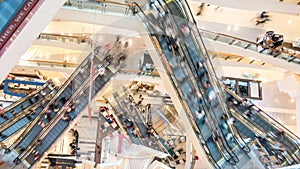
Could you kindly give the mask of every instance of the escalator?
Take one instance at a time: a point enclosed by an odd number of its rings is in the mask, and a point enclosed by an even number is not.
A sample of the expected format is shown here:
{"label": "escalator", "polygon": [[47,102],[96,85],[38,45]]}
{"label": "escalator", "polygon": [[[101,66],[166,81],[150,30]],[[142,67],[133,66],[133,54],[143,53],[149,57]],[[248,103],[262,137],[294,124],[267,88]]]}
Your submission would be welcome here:
{"label": "escalator", "polygon": [[[36,109],[39,111],[33,121],[25,130],[18,139],[16,139],[14,143],[6,150],[8,152],[13,150],[14,154],[21,154],[26,148],[36,137],[51,120],[56,115],[59,110],[70,97],[73,93],[75,91],[81,86],[82,82],[89,78],[90,73],[91,59],[91,54],[85,58],[79,66],[73,73],[67,81],[59,88],[57,92],[54,96],[49,99],[52,99],[48,102],[42,108]],[[94,56],[94,63],[99,64],[100,62],[98,58]],[[97,53],[97,51],[94,52]]]}
{"label": "escalator", "polygon": [[[127,94],[125,90],[125,95],[121,96],[117,93],[113,93],[113,95],[115,102],[115,108],[119,113],[118,112],[118,117],[120,121],[124,127],[125,131],[133,143],[140,145],[143,145],[160,151],[164,150],[159,145],[159,144],[155,138],[153,138],[148,127],[143,120],[139,111],[138,107],[134,105],[134,101],[132,97],[128,97],[128,92]],[[121,115],[120,112],[124,112]]]}
{"label": "escalator", "polygon": [[238,114],[246,119],[250,123],[261,129],[260,130],[265,133],[265,137],[272,141],[274,146],[279,144],[281,150],[279,153],[284,154],[282,153],[288,154],[290,159],[286,165],[295,164],[299,163],[299,141],[300,139],[293,133],[283,126],[277,121],[264,112],[252,103],[249,103],[242,99],[231,91],[232,90],[226,89],[229,96],[228,104],[235,109]]}
{"label": "escalator", "polygon": [[[116,104],[115,109],[122,112],[122,114],[118,114],[118,117],[124,126],[125,130],[132,142],[139,145],[143,145],[154,149],[160,151],[168,153],[169,155],[168,159],[173,162],[178,161],[179,156],[177,151],[174,145],[169,144],[165,137],[161,137],[167,135],[162,134],[162,136],[158,134],[158,132],[155,128],[150,125],[150,121],[146,121],[151,119],[150,104],[143,106],[136,104],[132,95],[125,89],[125,95],[120,96],[119,94],[115,93],[113,94]],[[136,128],[138,128],[138,136],[132,131]],[[149,114],[143,117],[147,110]],[[173,164],[169,163],[170,167]],[[145,111],[141,111],[145,108]],[[130,121],[132,123],[130,126]]]}
{"label": "escalator", "polygon": [[[167,1],[166,3],[154,4],[151,11],[147,11],[147,15],[140,9],[143,14],[141,17],[152,37],[153,42],[159,51],[163,53],[162,61],[169,74],[170,79],[177,90],[179,96],[183,103],[187,105],[188,112],[194,112],[194,118],[208,148],[209,154],[217,165],[212,164],[221,168],[228,166],[223,162],[219,162],[223,157],[231,164],[241,168],[247,164],[251,159],[247,153],[250,153],[250,148],[245,142],[237,128],[240,127],[247,135],[247,129],[238,121],[238,126],[228,122],[232,117],[228,107],[222,94],[222,89],[218,83],[213,68],[209,59],[204,45],[200,43],[202,41],[200,35],[194,35],[200,33],[192,29],[191,23],[185,21],[187,15],[184,6],[176,1]],[[163,19],[166,25],[158,25],[153,21]],[[229,133],[233,135],[233,141],[231,142],[225,139]],[[203,110],[205,115],[201,115],[198,109],[198,106]],[[248,137],[254,138],[255,134],[248,133]],[[226,126],[227,130],[222,129],[222,124]],[[292,149],[292,153],[298,152],[297,149]],[[222,118],[227,120],[227,122],[222,122]],[[168,16],[170,13],[174,15],[172,17]],[[173,18],[168,23],[168,18]],[[194,102],[199,103],[196,107]],[[204,117],[209,120],[203,120]],[[198,94],[198,100],[197,98],[196,94]]]}
{"label": "escalator", "polygon": [[56,91],[50,83],[46,83],[42,88],[35,91],[31,94],[21,99],[4,109],[4,112],[3,117],[0,118],[1,119],[0,130],[0,141],[2,142],[8,139],[20,130],[27,125],[34,119],[35,119]]}
{"label": "escalator", "polygon": [[0,141],[4,141],[8,139],[19,131],[24,127],[30,124],[30,122],[36,118],[41,112],[42,110],[47,104],[52,97],[52,94],[47,94],[49,95],[44,96],[42,100],[36,102],[20,113],[16,115],[12,118],[8,120],[1,124],[1,126],[0,130],[1,134]]}
{"label": "escalator", "polygon": [[[211,158],[211,162],[214,163],[215,167],[235,165],[241,166],[245,164],[245,161],[239,163],[239,158],[242,156],[247,156],[244,143],[241,148],[236,140],[230,144],[225,138],[225,132],[220,127],[220,119],[225,114],[219,106],[220,104],[216,98],[212,98],[208,99],[208,95],[210,98],[212,88],[208,84],[200,86],[196,81],[202,82],[201,76],[197,75],[192,73],[190,65],[185,63],[189,55],[194,55],[198,58],[196,48],[193,48],[193,40],[186,37],[180,37],[181,31],[180,33],[177,25],[173,26],[172,23],[185,24],[182,20],[178,22],[178,18],[175,19],[171,17],[170,13],[175,15],[179,14],[177,4],[170,5],[172,1],[168,1],[168,3],[153,7],[161,12],[151,15],[148,11],[148,15],[142,16],[146,18],[146,24],[148,24],[148,30],[152,36],[154,43],[158,44],[164,56],[162,59],[165,65],[170,72],[170,79],[176,87],[178,94],[181,98],[181,100],[185,106],[187,113],[188,111],[195,120],[197,115],[201,113],[203,114],[196,123],[197,128],[195,130],[200,132],[199,136],[205,141],[204,145],[207,153]],[[156,25],[154,21],[162,19],[167,25]],[[206,78],[210,78],[204,70],[202,78],[206,74]],[[178,44],[177,40],[183,41],[183,44]],[[172,12],[172,8],[177,8],[175,12]],[[162,18],[156,17],[161,15],[165,15]],[[187,43],[188,48],[182,46]],[[196,77],[199,79],[190,78],[188,77]],[[206,84],[209,80],[205,80]],[[194,62],[200,61],[198,59]],[[232,132],[231,130],[226,132]]]}
{"label": "escalator", "polygon": [[[70,122],[77,118],[79,113],[85,108],[89,99],[87,99],[89,90],[91,66],[91,53],[73,73],[69,79],[58,90],[57,94],[54,95],[49,102],[41,112],[14,143],[5,151],[11,154],[14,158],[13,162],[17,164],[21,162],[30,168],[35,162],[35,153],[32,151],[38,151],[39,155],[43,155],[49,148],[61,135],[68,127]],[[107,67],[112,59],[108,54],[103,60],[97,56],[100,48],[96,48],[94,53],[97,54],[93,58],[93,66],[92,68],[96,70],[93,79],[94,83],[93,86],[92,97],[107,83],[114,74],[114,70]]]}
{"label": "escalator", "polygon": [[[133,128],[137,128],[137,125],[136,125],[134,120],[128,115],[127,114],[127,110],[125,106],[124,108],[118,95],[114,94],[114,96],[115,102],[109,101],[108,102],[111,106],[115,113],[120,123],[119,125],[123,127],[121,127],[124,133],[125,132],[126,132],[130,139],[132,143],[139,145],[142,145],[143,143],[142,139],[139,137],[135,137],[132,132],[133,130]],[[125,108],[125,113],[124,111]]]}
{"label": "escalator", "polygon": [[[9,120],[13,119],[14,117],[15,116],[22,112],[25,108],[26,109],[33,104],[32,103],[40,101],[44,96],[42,95],[47,94],[49,94],[54,88],[54,86],[48,82],[47,82],[40,88],[36,90],[30,94],[20,99],[2,110],[0,118],[0,128],[4,127],[3,126],[2,124]],[[43,90],[43,94],[41,93]]]}
{"label": "escalator", "polygon": [[[60,136],[68,127],[70,123],[76,119],[88,103],[89,83],[90,85],[89,79],[83,83],[84,85],[79,90],[75,92],[71,99],[65,104],[69,106],[76,104],[76,107],[72,111],[67,113],[67,110],[65,109],[59,111],[60,116],[56,118],[54,122],[51,123],[47,131],[43,132],[40,137],[35,139],[35,142],[29,146],[28,151],[24,154],[18,157],[24,162],[28,167],[33,165],[36,161],[34,151],[38,152],[40,156],[45,153],[49,148]],[[110,79],[115,73],[108,67],[109,62],[104,63],[100,63],[101,67],[105,68],[105,74],[100,73],[98,72],[95,76],[93,80],[93,86],[92,97],[94,97],[97,93]],[[66,114],[67,116],[69,118],[66,118]]]}

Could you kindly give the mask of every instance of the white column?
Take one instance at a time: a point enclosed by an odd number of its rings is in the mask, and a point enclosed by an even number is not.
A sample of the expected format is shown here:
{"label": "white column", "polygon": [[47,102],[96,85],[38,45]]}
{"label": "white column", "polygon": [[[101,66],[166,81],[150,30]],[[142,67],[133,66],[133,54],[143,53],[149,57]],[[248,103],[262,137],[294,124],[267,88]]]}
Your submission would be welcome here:
{"label": "white column", "polygon": [[297,135],[300,136],[300,96],[299,96],[297,97],[296,98],[296,123],[297,131]]}
{"label": "white column", "polygon": [[292,74],[278,81],[278,84],[279,90],[283,92],[288,94],[291,98],[295,98],[296,102],[296,124],[298,135],[299,137],[300,133],[300,76],[298,75]]}

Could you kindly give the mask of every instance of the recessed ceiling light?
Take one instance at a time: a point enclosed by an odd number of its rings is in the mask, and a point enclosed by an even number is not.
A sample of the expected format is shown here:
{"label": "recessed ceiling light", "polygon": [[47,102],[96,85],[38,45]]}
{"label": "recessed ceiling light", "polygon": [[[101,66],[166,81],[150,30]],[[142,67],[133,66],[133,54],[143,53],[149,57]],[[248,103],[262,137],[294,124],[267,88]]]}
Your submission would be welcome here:
{"label": "recessed ceiling light", "polygon": [[228,26],[227,29],[227,31],[231,31],[231,26]]}
{"label": "recessed ceiling light", "polygon": [[235,26],[234,29],[234,31],[237,31],[239,28],[239,26]]}

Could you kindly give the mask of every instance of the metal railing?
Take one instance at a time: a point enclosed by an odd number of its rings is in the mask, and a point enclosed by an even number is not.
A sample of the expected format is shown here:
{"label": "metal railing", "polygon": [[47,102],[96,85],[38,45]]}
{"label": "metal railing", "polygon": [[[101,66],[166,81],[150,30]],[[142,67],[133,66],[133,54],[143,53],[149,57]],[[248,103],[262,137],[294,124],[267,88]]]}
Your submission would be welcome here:
{"label": "metal railing", "polygon": [[206,30],[202,29],[199,29],[201,36],[207,39],[212,39],[210,40],[216,41],[237,47],[239,47],[248,50],[258,52],[264,54],[280,59],[286,60],[287,62],[291,62],[296,64],[300,64],[300,48],[299,51],[290,48],[284,47],[282,47],[282,50],[276,49],[258,44],[255,42],[250,41],[236,37],[224,34]]}
{"label": "metal railing", "polygon": [[64,6],[64,8],[74,9],[87,10],[102,13],[118,15],[123,16],[133,16],[133,11],[132,13],[133,5],[129,4],[112,1],[100,0],[84,1],[80,0],[78,1],[74,0],[70,0],[70,1],[65,3]]}

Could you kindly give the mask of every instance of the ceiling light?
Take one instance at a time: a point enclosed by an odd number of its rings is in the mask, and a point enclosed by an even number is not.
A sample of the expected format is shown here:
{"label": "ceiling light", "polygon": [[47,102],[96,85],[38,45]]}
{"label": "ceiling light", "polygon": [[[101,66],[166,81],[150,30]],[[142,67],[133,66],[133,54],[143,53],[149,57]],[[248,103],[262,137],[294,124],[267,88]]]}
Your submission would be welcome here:
{"label": "ceiling light", "polygon": [[69,61],[70,59],[71,58],[67,55],[65,58],[65,61]]}
{"label": "ceiling light", "polygon": [[234,29],[234,31],[237,31],[239,28],[239,26],[235,26]]}
{"label": "ceiling light", "polygon": [[291,24],[292,22],[292,20],[290,18],[288,21],[288,24]]}
{"label": "ceiling light", "polygon": [[295,99],[293,98],[289,100],[291,101],[289,102],[294,103],[295,101]]}
{"label": "ceiling light", "polygon": [[228,26],[227,29],[227,31],[231,31],[231,26]]}

